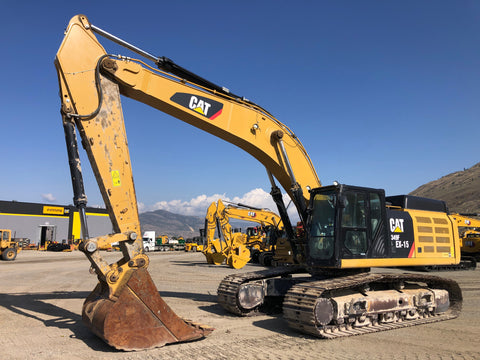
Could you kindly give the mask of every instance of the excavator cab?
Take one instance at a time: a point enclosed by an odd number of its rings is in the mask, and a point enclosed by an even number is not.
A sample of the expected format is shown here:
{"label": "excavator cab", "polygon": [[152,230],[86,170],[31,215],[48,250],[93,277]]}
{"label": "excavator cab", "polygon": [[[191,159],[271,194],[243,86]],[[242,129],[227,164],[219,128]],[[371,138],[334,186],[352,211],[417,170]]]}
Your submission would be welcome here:
{"label": "excavator cab", "polygon": [[342,268],[342,259],[361,259],[384,256],[386,247],[387,231],[385,221],[385,197],[384,190],[344,185],[336,185],[323,187],[312,190],[308,212],[306,228],[307,241],[306,262],[309,268]]}

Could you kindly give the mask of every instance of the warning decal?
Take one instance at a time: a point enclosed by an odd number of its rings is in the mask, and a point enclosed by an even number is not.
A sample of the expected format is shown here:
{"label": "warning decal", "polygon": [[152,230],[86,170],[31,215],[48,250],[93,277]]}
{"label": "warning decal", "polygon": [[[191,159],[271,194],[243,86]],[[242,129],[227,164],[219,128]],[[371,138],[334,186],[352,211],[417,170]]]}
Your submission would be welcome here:
{"label": "warning decal", "polygon": [[111,172],[112,182],[114,187],[122,186],[121,185],[120,172],[117,170],[112,170]]}

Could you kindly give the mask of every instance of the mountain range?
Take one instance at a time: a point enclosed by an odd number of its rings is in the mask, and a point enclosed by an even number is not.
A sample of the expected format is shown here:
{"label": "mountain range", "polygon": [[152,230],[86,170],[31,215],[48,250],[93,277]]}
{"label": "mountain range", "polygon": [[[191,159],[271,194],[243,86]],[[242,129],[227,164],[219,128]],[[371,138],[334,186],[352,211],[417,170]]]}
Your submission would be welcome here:
{"label": "mountain range", "polygon": [[462,171],[454,172],[444,176],[437,180],[432,181],[419,187],[410,193],[412,195],[446,201],[448,207],[451,212],[466,213],[480,213],[480,162],[470,168],[466,168]]}
{"label": "mountain range", "polygon": [[195,236],[199,236],[199,229],[204,227],[205,219],[204,217],[196,216],[187,216],[173,213],[163,210],[156,210],[143,213],[139,215],[142,231],[154,231],[159,235],[167,235],[170,237],[177,237],[182,236],[185,238],[190,238]]}

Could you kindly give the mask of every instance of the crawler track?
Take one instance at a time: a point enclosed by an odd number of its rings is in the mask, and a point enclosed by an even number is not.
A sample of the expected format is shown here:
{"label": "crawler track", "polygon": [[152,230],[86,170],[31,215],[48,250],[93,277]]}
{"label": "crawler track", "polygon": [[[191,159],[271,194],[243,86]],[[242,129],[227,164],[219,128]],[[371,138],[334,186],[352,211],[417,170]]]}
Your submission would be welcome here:
{"label": "crawler track", "polygon": [[[384,274],[362,273],[357,275],[344,276],[320,280],[306,281],[294,284],[286,294],[283,303],[283,315],[289,326],[301,332],[318,337],[330,339],[340,337],[351,336],[388,330],[436,322],[456,318],[461,311],[462,296],[460,288],[455,281],[431,275],[410,273],[404,274]],[[318,300],[328,296],[333,293],[350,289],[355,290],[366,286],[391,284],[401,282],[426,284],[429,289],[440,289],[447,290],[449,294],[450,307],[447,311],[437,314],[426,312],[422,313],[418,318],[410,320],[400,317],[394,322],[383,322],[375,320],[364,326],[356,326],[351,323],[319,325],[315,316],[315,310]],[[238,293],[241,286],[248,283],[297,273],[304,272],[301,268],[291,267],[280,267],[262,271],[231,275],[226,277],[220,284],[218,288],[218,301],[227,311],[240,316],[250,316],[262,313],[269,312],[269,304],[264,304],[254,309],[250,310],[242,308],[238,302]]]}
{"label": "crawler track", "polygon": [[253,316],[263,311],[261,307],[251,310],[243,309],[238,303],[237,295],[241,285],[249,282],[281,276],[302,272],[303,271],[299,268],[291,266],[287,267],[279,267],[261,271],[230,275],[224,278],[220,284],[217,291],[219,304],[228,311],[239,316]]}
{"label": "crawler track", "polygon": [[[454,281],[421,274],[372,274],[368,273],[339,278],[295,284],[288,292],[283,303],[283,314],[290,327],[302,332],[318,337],[329,339],[333,338],[357,335],[423,324],[451,319],[457,317],[461,309],[462,294],[458,284]],[[349,323],[320,326],[315,319],[315,307],[318,299],[322,298],[326,292],[348,289],[355,289],[368,284],[377,283],[389,283],[403,281],[426,283],[429,288],[448,290],[450,298],[450,307],[448,311],[438,314],[424,314],[419,318],[412,320],[400,320],[396,322],[382,323],[375,321],[369,325],[356,327]]]}

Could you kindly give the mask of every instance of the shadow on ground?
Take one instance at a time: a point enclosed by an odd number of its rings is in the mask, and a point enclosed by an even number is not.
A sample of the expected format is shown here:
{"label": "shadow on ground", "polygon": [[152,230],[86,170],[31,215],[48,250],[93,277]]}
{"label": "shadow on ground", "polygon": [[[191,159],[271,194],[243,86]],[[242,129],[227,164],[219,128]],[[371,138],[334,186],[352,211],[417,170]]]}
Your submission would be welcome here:
{"label": "shadow on ground", "polygon": [[[0,306],[16,314],[42,322],[47,327],[56,327],[60,329],[68,329],[72,333],[71,338],[75,338],[82,341],[93,350],[108,352],[116,352],[119,351],[109,346],[102,340],[92,333],[82,321],[81,315],[75,313],[51,303],[57,300],[80,299],[85,300],[90,293],[81,291],[72,291],[70,292],[30,293],[10,294],[0,293]],[[216,296],[204,294],[162,291],[160,295],[166,298],[177,298],[190,299],[197,302],[208,302],[215,303],[211,308],[219,308],[208,312],[219,313],[223,313],[221,307],[216,302]]]}
{"label": "shadow on ground", "polygon": [[[82,316],[47,302],[52,300],[71,299],[84,299],[90,294],[87,292],[74,292],[67,292],[37,293],[29,294],[0,294],[0,305],[14,313],[42,322],[47,327],[55,327],[72,331],[71,337],[85,342],[92,350],[112,352],[117,351],[110,347],[92,333],[82,322]],[[46,315],[49,319],[45,319],[42,315]]]}

